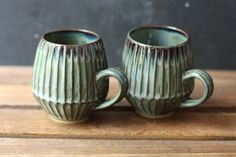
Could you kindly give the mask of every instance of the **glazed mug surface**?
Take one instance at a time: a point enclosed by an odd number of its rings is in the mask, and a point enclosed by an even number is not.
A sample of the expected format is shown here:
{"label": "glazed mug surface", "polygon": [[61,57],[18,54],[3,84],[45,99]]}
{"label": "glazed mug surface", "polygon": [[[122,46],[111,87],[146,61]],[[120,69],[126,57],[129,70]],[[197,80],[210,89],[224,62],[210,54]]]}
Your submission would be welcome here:
{"label": "glazed mug surface", "polygon": [[[34,96],[41,106],[45,110],[56,120],[67,122],[82,122],[88,119],[91,114],[94,110],[101,109],[112,105],[121,100],[126,94],[128,86],[128,82],[126,76],[119,70],[111,68],[108,69],[107,61],[105,51],[102,40],[98,34],[90,31],[77,29],[79,30],[61,30],[45,34],[40,41],[37,48],[36,53],[33,71],[32,90]],[[109,100],[105,99],[108,92],[109,83],[108,77],[112,76],[118,80],[120,88],[117,95],[113,98]]]}
{"label": "glazed mug surface", "polygon": [[[191,107],[199,105],[206,101],[213,93],[213,80],[207,72],[199,69],[193,69],[192,53],[191,52],[190,39],[187,33],[180,29],[169,26],[143,26],[145,27],[136,28],[130,31],[127,35],[122,57],[122,62],[121,66],[122,70],[127,76],[129,83],[129,89],[126,97],[130,104],[135,108],[136,112],[145,117],[154,118],[164,117],[172,114],[178,107]],[[202,97],[198,99],[191,99],[190,96],[194,87],[194,78],[199,79],[204,86],[204,93]]]}

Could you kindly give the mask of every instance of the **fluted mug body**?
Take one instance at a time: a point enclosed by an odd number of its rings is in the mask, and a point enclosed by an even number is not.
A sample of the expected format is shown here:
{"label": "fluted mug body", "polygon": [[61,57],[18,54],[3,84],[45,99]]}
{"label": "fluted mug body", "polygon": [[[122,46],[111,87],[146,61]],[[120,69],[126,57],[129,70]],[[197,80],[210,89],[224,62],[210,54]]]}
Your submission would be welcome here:
{"label": "fluted mug body", "polygon": [[[130,104],[135,108],[136,112],[143,116],[153,118],[165,116],[171,114],[178,108],[183,105],[183,102],[187,100],[192,92],[194,87],[194,76],[183,78],[183,76],[188,70],[193,69],[192,53],[191,52],[190,40],[187,34],[183,30],[168,26],[148,26],[131,30],[128,34],[126,40],[122,57],[122,65],[121,63],[122,70],[126,75],[129,81],[129,89],[126,97]],[[207,77],[209,83],[207,86],[213,87],[212,80],[207,73],[201,71],[203,76]],[[212,89],[205,100],[211,95],[213,89]]]}
{"label": "fluted mug body", "polygon": [[[83,30],[70,30],[68,31],[57,31],[44,35],[38,45],[36,53],[33,71],[32,90],[34,96],[41,106],[45,110],[54,118],[58,120],[69,121],[83,121],[87,120],[90,114],[95,110],[99,103],[104,102],[108,91],[108,79],[104,78],[98,82],[96,78],[98,72],[108,68],[105,51],[101,38],[95,33]],[[110,72],[107,69],[106,72]]]}

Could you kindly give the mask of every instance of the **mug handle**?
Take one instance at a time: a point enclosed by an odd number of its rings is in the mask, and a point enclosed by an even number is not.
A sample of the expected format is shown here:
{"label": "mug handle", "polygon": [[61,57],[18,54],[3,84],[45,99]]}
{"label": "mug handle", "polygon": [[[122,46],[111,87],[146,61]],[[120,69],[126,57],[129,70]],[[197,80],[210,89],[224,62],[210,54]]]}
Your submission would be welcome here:
{"label": "mug handle", "polygon": [[119,70],[113,68],[109,68],[101,71],[97,73],[96,78],[98,85],[102,79],[109,77],[113,77],[117,79],[119,83],[119,89],[118,93],[114,98],[106,100],[100,104],[94,109],[98,110],[96,109],[102,109],[110,106],[118,102],[125,96],[126,96],[128,88],[128,80],[126,76]]}
{"label": "mug handle", "polygon": [[196,78],[200,80],[204,86],[204,93],[202,97],[198,99],[193,99],[189,98],[183,102],[181,103],[180,107],[193,107],[201,104],[207,100],[212,94],[214,89],[214,86],[213,81],[211,77],[208,73],[203,70],[197,69],[192,69],[183,73],[182,80],[182,82],[190,78]]}

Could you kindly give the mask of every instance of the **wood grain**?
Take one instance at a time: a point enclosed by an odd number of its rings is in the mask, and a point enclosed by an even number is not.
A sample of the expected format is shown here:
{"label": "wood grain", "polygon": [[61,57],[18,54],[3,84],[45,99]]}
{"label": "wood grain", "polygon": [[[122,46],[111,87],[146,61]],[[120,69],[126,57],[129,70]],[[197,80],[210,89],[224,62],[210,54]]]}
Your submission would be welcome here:
{"label": "wood grain", "polygon": [[0,84],[31,84],[32,74],[32,66],[1,66],[0,69]]}
{"label": "wood grain", "polygon": [[177,141],[153,140],[100,140],[66,139],[33,139],[11,138],[0,138],[0,155],[6,155],[18,156],[22,155],[27,156],[65,156],[120,156],[124,157],[145,156],[155,156],[159,155],[164,156],[236,156],[236,141],[185,141],[181,140]]}
{"label": "wood grain", "polygon": [[[87,123],[68,125],[57,123],[51,120],[46,112],[41,109],[34,99],[31,93],[31,79],[32,67],[5,66],[0,68],[0,120],[1,124],[0,131],[0,156],[85,156],[117,156],[121,157],[148,156],[236,156],[236,71],[224,71],[208,70],[214,80],[215,86],[215,90],[213,95],[210,100],[198,107],[189,109],[179,109],[172,117],[156,120],[152,120],[143,118],[134,113],[132,109],[124,98],[117,106],[109,108],[105,110],[95,112]],[[110,79],[110,92],[108,97],[112,97],[116,92],[118,87],[114,79]],[[196,88],[191,97],[199,97],[202,92],[201,84],[196,80]]]}
{"label": "wood grain", "polygon": [[127,111],[118,112],[116,111],[99,111],[94,113],[89,121],[85,123],[69,125],[53,122],[43,110],[35,109],[28,110],[22,109],[0,109],[0,116],[1,125],[0,130],[0,136],[5,137],[31,137],[54,138],[65,138],[112,139],[170,139],[174,140],[179,139],[197,140],[201,139],[222,140],[231,140],[236,139],[236,113],[204,113],[178,112],[171,117],[157,120],[152,120],[143,118],[133,112]]}

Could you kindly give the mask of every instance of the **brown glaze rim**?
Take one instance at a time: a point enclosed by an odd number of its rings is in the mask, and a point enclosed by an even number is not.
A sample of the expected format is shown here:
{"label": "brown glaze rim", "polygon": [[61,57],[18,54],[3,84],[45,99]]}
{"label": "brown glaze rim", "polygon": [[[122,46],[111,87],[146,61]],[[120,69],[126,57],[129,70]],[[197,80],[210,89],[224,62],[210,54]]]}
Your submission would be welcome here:
{"label": "brown glaze rim", "polygon": [[[81,47],[91,45],[100,41],[101,39],[100,35],[99,35],[96,33],[95,32],[84,29],[60,29],[62,30],[57,30],[49,32],[44,34],[41,39],[51,44],[59,46],[63,46],[76,47],[74,46]],[[96,37],[96,40],[95,41],[80,45],[78,44],[61,44],[47,40],[45,37],[50,34],[56,33],[60,33],[61,32],[78,32],[91,35]]]}
{"label": "brown glaze rim", "polygon": [[[130,30],[127,35],[127,39],[132,42],[138,45],[140,45],[144,47],[154,48],[161,49],[167,49],[180,47],[186,45],[190,40],[190,36],[183,30],[179,28],[173,26],[165,25],[144,25],[146,26],[137,27]],[[186,41],[183,42],[179,44],[172,46],[158,46],[145,44],[138,41],[137,41],[130,36],[130,35],[132,32],[144,29],[151,29],[149,28],[158,29],[165,29],[174,31],[179,33],[183,35],[187,38]]]}

